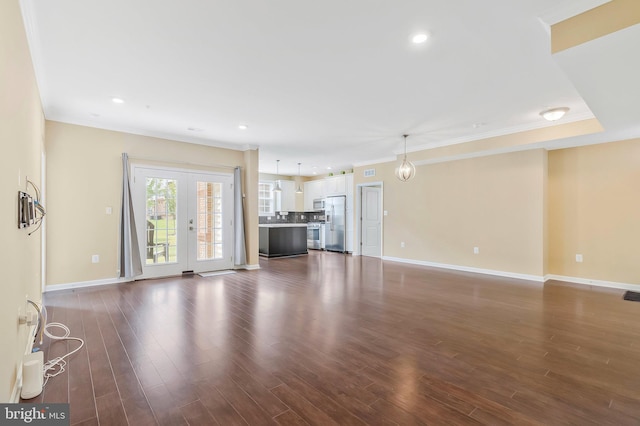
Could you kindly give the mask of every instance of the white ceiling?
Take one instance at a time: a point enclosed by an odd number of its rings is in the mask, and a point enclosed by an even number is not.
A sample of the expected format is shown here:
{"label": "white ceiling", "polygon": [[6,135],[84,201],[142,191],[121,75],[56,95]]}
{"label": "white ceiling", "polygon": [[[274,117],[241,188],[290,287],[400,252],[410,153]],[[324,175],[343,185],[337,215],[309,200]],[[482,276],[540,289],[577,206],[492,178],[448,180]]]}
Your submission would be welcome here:
{"label": "white ceiling", "polygon": [[[408,133],[408,151],[551,125],[538,114],[548,107],[567,106],[571,108],[562,124],[594,116],[568,77],[551,55],[548,28],[541,18],[583,11],[605,1],[589,0],[348,0],[309,1],[305,0],[134,0],[22,0],[22,5],[46,119],[237,149],[260,147],[260,172],[275,173],[275,159],[280,159],[280,174],[295,175],[300,161],[303,175],[327,173],[327,166],[339,171],[394,156],[402,150],[402,133]],[[427,31],[431,36],[424,45],[413,45],[409,39],[416,31]],[[110,101],[114,96],[126,100],[119,106]],[[248,130],[238,130],[239,123],[247,123]]]}

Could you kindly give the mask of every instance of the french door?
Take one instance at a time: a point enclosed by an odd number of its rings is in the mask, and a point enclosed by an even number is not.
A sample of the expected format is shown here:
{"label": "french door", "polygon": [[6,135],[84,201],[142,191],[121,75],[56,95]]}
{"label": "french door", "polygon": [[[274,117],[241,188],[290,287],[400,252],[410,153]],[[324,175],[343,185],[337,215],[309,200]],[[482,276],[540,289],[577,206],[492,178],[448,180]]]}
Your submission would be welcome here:
{"label": "french door", "polygon": [[233,175],[156,168],[145,166],[133,166],[133,186],[135,218],[143,266],[143,278],[153,278],[180,274],[186,271],[201,272],[228,269],[233,266]]}

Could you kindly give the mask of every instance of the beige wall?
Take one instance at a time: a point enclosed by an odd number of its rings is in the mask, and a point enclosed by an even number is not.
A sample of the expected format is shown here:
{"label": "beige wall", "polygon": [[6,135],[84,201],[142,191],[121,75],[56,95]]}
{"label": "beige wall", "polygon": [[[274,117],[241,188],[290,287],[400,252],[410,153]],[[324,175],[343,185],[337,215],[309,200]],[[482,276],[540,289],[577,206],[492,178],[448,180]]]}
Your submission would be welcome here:
{"label": "beige wall", "polygon": [[259,244],[258,221],[258,187],[259,165],[259,150],[249,150],[244,152],[244,170],[245,174],[243,182],[244,186],[245,230],[250,230],[245,235],[247,254],[247,266],[256,267],[259,265]]}
{"label": "beige wall", "polygon": [[[384,182],[384,209],[388,211],[388,216],[384,217],[384,256],[540,276],[544,275],[544,227],[546,154],[543,149],[417,166],[416,178],[403,184],[394,176],[395,162],[376,165],[376,177],[363,178],[363,170],[372,166],[355,168],[355,184],[380,181]],[[481,250],[478,255],[472,253],[476,245]]]}
{"label": "beige wall", "polygon": [[[34,228],[18,229],[17,224],[18,219],[17,192],[26,190],[26,176],[42,188],[41,169],[41,156],[43,151],[44,121],[39,95],[28,48],[18,0],[3,0],[0,4],[0,142],[2,150],[0,157],[0,232],[2,239],[0,246],[0,264],[2,268],[2,281],[0,293],[0,335],[2,339],[0,346],[0,402],[8,402],[17,377],[28,339],[26,326],[18,326],[18,311],[26,312],[26,296],[36,301],[41,301],[41,230],[30,236],[26,235]],[[29,193],[35,194],[30,187]]]}
{"label": "beige wall", "polygon": [[[113,278],[117,276],[118,235],[121,182],[121,152],[128,152],[132,163],[161,164],[183,168],[206,168],[198,166],[188,166],[183,163],[227,165],[245,167],[245,152],[204,146],[48,121],[46,146],[49,153],[47,167],[48,207],[50,211],[47,232],[47,285],[66,284]],[[254,178],[257,158],[247,157],[252,169],[247,172]],[[251,242],[258,229],[256,224],[255,228],[247,228],[247,241]],[[245,214],[257,216],[257,206],[249,203]],[[256,178],[247,182],[248,194],[258,184]],[[100,263],[92,264],[90,257],[95,254],[100,255]],[[257,261],[257,245],[254,254],[249,252],[249,259]],[[105,214],[105,207],[112,207],[113,215]],[[213,166],[205,169],[221,170]]]}
{"label": "beige wall", "polygon": [[[638,245],[640,234],[640,139],[551,151],[535,150],[418,166],[416,178],[403,184],[394,176],[395,162],[357,168],[355,172],[355,183],[384,182],[384,208],[389,213],[384,219],[383,256],[538,276],[552,275],[589,280],[640,285],[640,266]],[[376,168],[376,177],[363,178],[363,169]],[[578,264],[575,260],[576,254],[582,254],[584,261]],[[478,255],[473,254],[473,246],[481,248]]]}
{"label": "beige wall", "polygon": [[640,2],[636,0],[613,0],[604,4],[551,26],[551,47],[552,53],[556,53],[623,29],[640,23]]}
{"label": "beige wall", "polygon": [[[640,139],[553,151],[549,153],[549,274],[624,283],[640,284]],[[575,254],[582,254],[584,260],[581,264],[575,261]]]}

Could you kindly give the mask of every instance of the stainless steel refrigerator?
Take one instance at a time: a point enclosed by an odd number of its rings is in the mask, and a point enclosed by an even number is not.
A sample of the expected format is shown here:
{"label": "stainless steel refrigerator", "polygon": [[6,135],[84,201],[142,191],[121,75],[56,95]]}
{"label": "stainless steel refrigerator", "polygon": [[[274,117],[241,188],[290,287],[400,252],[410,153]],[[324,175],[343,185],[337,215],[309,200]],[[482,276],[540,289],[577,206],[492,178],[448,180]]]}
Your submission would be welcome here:
{"label": "stainless steel refrigerator", "polygon": [[345,252],[346,224],[346,196],[333,196],[327,198],[325,202],[325,214],[326,218],[325,229],[325,249],[329,251]]}

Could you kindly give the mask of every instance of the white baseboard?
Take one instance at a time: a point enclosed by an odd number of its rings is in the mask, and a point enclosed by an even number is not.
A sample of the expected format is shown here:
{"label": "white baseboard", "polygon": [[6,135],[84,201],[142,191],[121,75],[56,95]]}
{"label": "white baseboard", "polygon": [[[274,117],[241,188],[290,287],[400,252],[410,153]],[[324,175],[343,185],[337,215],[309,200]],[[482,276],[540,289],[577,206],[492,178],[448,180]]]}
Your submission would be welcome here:
{"label": "white baseboard", "polygon": [[517,273],[495,270],[484,269],[478,268],[447,264],[424,261],[384,256],[381,258],[384,260],[417,265],[426,266],[459,271],[476,273],[518,279],[532,281],[543,283],[545,281],[545,277],[541,276]]}
{"label": "white baseboard", "polygon": [[[20,399],[20,396],[22,388],[22,360],[20,360],[20,366],[16,375],[16,380],[11,393],[9,403],[18,403]],[[29,326],[28,333],[28,337],[24,355],[30,354],[32,352],[34,343],[36,326]]]}
{"label": "white baseboard", "polygon": [[107,279],[103,279],[63,284],[51,285],[46,286],[45,291],[46,292],[65,290],[72,289],[90,287],[96,286],[116,284],[130,282],[135,280],[132,278],[111,278]]}
{"label": "white baseboard", "polygon": [[621,289],[628,290],[636,291],[640,291],[640,284],[623,283],[617,282],[598,280],[574,277],[564,276],[558,275],[548,274],[544,276],[545,281],[554,280],[592,286]]}
{"label": "white baseboard", "polygon": [[254,265],[246,264],[248,265],[244,265],[243,269],[248,270],[258,270],[260,269],[260,265],[258,264],[252,264]]}
{"label": "white baseboard", "polygon": [[468,272],[484,274],[505,277],[533,281],[542,283],[547,281],[554,280],[584,285],[627,290],[636,291],[640,291],[640,284],[623,283],[617,282],[565,276],[550,274],[544,276],[540,276],[477,268],[455,265],[408,259],[385,256],[381,259],[385,260],[403,263],[425,266]]}

